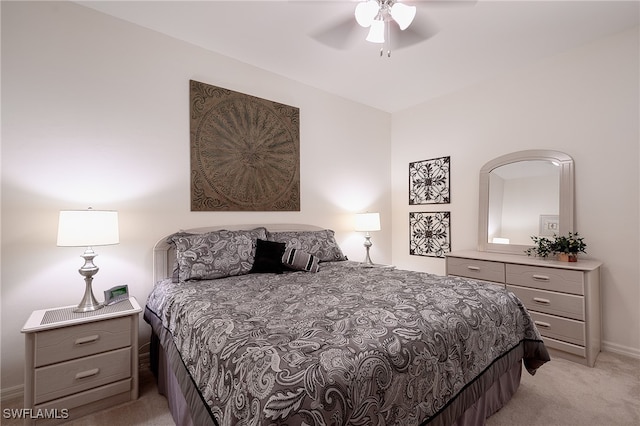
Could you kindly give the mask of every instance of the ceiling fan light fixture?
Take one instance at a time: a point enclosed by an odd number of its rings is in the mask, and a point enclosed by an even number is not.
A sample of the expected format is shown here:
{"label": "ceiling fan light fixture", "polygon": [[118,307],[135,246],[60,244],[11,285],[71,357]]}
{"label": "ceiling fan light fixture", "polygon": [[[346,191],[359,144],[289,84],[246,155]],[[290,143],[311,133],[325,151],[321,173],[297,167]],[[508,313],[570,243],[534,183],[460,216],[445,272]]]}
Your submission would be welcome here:
{"label": "ceiling fan light fixture", "polygon": [[385,24],[384,20],[374,20],[371,24],[369,32],[366,38],[366,41],[374,43],[384,43],[385,41],[384,35],[385,29]]}
{"label": "ceiling fan light fixture", "polygon": [[355,17],[358,24],[363,27],[367,27],[371,26],[379,11],[379,3],[375,0],[361,1],[356,7],[355,12]]}
{"label": "ceiling fan light fixture", "polygon": [[415,17],[416,13],[416,6],[410,6],[397,2],[396,1],[391,8],[390,12],[391,16],[398,24],[401,30],[405,30],[412,22]]}

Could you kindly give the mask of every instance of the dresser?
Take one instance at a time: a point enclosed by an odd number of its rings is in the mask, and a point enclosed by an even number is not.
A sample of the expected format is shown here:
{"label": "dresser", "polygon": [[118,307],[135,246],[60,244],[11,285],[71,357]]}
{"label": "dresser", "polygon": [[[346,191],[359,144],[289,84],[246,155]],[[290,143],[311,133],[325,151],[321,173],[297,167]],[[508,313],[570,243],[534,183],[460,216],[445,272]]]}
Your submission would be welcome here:
{"label": "dresser", "polygon": [[63,422],[134,399],[138,398],[138,319],[141,308],[134,297],[92,312],[74,313],[75,306],[34,311],[21,330],[25,335],[25,376],[24,407],[31,410],[25,424],[54,424]]}
{"label": "dresser", "polygon": [[572,360],[593,367],[601,346],[600,271],[601,262],[593,260],[580,260],[576,262],[566,262],[516,255],[474,251],[460,251],[446,254],[446,275],[461,276],[494,283],[499,283],[518,296],[531,315],[547,347],[553,355]]}

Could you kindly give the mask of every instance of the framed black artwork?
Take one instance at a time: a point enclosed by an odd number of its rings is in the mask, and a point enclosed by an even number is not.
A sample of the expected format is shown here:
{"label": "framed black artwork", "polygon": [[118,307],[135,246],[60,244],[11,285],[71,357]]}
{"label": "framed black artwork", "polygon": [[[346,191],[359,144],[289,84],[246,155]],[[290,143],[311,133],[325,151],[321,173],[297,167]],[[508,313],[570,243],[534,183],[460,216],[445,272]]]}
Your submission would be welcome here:
{"label": "framed black artwork", "polygon": [[443,258],[444,254],[451,251],[451,216],[449,211],[444,212],[409,212],[410,246],[409,251],[410,255],[426,256]]}
{"label": "framed black artwork", "polygon": [[443,204],[450,203],[450,156],[414,162],[409,163],[409,205],[434,204]]}

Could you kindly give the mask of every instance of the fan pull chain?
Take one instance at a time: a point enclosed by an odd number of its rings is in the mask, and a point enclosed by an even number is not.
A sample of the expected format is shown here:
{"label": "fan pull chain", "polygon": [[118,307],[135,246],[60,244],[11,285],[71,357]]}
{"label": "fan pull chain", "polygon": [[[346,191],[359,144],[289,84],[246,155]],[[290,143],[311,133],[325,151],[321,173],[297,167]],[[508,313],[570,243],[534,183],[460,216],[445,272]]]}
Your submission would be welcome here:
{"label": "fan pull chain", "polygon": [[386,34],[384,38],[384,42],[381,48],[380,52],[380,56],[381,58],[384,54],[384,50],[386,46],[387,49],[387,57],[391,58],[390,41],[390,34],[391,34],[389,22],[385,22],[385,30]]}
{"label": "fan pull chain", "polygon": [[387,57],[391,57],[390,43],[390,39],[391,33],[390,28],[391,26],[389,22],[387,22],[386,28],[385,28],[387,33],[386,36],[386,43],[385,43],[387,47]]}

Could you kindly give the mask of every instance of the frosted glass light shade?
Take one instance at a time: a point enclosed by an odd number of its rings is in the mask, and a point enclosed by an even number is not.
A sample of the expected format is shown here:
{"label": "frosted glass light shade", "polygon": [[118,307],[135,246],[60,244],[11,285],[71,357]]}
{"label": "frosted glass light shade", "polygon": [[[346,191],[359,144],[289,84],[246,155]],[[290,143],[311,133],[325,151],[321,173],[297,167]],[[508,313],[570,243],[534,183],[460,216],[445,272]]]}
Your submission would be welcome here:
{"label": "frosted glass light shade", "polygon": [[73,246],[84,247],[118,244],[119,240],[118,215],[117,211],[89,210],[74,210],[60,211],[59,218],[57,242],[57,246]]}
{"label": "frosted glass light shade", "polygon": [[380,224],[380,217],[379,213],[360,213],[355,215],[355,230],[367,232],[372,231],[378,231],[381,229]]}
{"label": "frosted glass light shade", "polygon": [[369,0],[358,3],[355,10],[355,17],[358,24],[363,27],[369,27],[377,15],[379,10],[379,6],[376,0]]}
{"label": "frosted glass light shade", "polygon": [[396,2],[391,8],[390,13],[392,17],[398,24],[401,30],[405,30],[412,22],[416,14],[416,6],[408,6],[408,5]]}
{"label": "frosted glass light shade", "polygon": [[384,43],[385,39],[384,38],[385,22],[381,20],[374,20],[371,24],[370,30],[365,40],[374,43]]}

